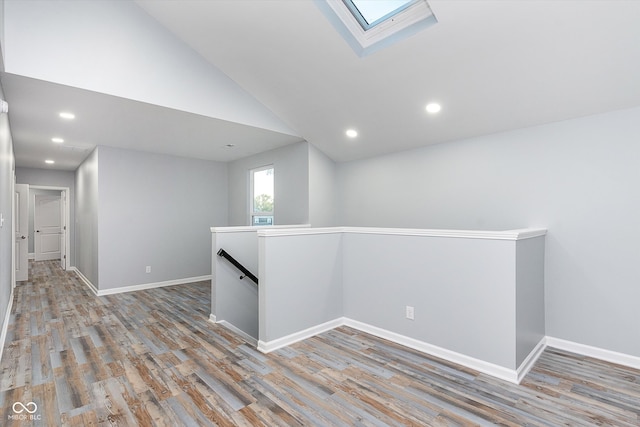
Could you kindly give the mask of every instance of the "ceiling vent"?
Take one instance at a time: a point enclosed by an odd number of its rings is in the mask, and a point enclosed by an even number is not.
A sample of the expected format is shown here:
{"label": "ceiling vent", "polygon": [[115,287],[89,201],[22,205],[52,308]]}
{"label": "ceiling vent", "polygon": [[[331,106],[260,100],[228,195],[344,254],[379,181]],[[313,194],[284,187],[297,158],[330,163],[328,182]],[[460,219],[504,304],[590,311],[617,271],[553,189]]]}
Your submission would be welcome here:
{"label": "ceiling vent", "polygon": [[436,23],[436,19],[426,0],[315,0],[316,4],[335,28],[359,56],[363,57],[406,38]]}

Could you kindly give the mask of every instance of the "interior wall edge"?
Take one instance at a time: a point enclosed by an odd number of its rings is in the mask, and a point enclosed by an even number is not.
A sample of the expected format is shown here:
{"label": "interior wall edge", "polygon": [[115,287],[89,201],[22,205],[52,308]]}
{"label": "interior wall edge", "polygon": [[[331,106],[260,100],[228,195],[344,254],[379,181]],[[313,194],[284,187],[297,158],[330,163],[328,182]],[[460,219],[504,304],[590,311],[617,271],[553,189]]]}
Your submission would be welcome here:
{"label": "interior wall edge", "polygon": [[68,270],[75,272],[79,278],[92,292],[95,296],[98,296],[98,289],[77,267],[73,266],[68,269]]}
{"label": "interior wall edge", "polygon": [[0,361],[2,360],[3,352],[5,345],[6,338],[10,321],[14,297],[14,288],[12,288],[9,299],[9,304],[8,304],[4,319],[3,318],[2,330],[0,334]]}

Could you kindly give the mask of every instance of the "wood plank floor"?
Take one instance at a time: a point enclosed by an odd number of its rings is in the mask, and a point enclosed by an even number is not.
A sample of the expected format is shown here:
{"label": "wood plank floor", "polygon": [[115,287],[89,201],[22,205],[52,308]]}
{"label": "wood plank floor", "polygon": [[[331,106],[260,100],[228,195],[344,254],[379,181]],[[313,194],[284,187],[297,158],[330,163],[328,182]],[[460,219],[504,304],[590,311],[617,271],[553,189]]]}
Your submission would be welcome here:
{"label": "wood plank floor", "polygon": [[[157,425],[284,426],[306,425],[329,426],[438,426],[461,425],[553,426],[576,425],[640,426],[640,371],[548,348],[520,385],[510,384],[348,328],[339,328],[265,356],[225,328],[209,322],[210,284],[203,282],[96,298],[73,273],[63,272],[54,261],[31,264],[30,281],[18,284],[0,370],[0,425],[147,426]],[[33,415],[16,406],[20,414],[14,413],[14,402],[38,405]]]}

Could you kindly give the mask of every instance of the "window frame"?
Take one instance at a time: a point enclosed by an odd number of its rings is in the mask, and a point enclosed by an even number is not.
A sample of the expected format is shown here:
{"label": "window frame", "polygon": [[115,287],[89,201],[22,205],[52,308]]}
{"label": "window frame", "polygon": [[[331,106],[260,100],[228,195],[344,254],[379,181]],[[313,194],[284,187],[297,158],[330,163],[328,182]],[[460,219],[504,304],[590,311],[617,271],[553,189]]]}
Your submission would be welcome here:
{"label": "window frame", "polygon": [[399,15],[412,6],[421,0],[410,0],[405,4],[399,7],[379,18],[370,23],[367,20],[353,0],[342,0],[345,5],[364,30],[367,31],[389,19]]}
{"label": "window frame", "polygon": [[355,5],[353,5],[356,11],[351,10],[348,4],[352,4],[350,0],[314,0],[316,5],[358,56],[364,57],[392,45],[437,23],[437,18],[426,0],[414,0],[398,10],[379,19],[366,29],[358,19],[360,14]]}
{"label": "window frame", "polygon": [[[249,226],[266,226],[275,224],[275,168],[273,164],[269,164],[255,168],[249,170],[249,209],[248,222]],[[261,172],[272,169],[273,171],[274,188],[273,195],[273,209],[269,212],[254,212],[255,203],[254,186],[255,174]],[[271,217],[271,224],[259,225],[254,224],[254,218],[262,216]]]}

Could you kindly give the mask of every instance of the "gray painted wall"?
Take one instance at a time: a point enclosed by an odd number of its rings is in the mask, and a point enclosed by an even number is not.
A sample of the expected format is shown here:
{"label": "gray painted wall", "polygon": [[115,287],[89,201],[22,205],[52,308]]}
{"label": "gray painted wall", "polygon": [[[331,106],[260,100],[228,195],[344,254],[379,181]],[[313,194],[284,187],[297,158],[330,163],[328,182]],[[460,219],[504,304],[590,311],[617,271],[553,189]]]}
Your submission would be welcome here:
{"label": "gray painted wall", "polygon": [[305,224],[309,222],[309,166],[308,143],[300,142],[228,163],[228,174],[229,190],[228,209],[229,225],[239,226],[248,225],[249,176],[249,170],[272,164],[275,170],[274,220],[275,224]]}
{"label": "gray painted wall", "polygon": [[516,241],[516,366],[520,366],[523,362],[545,335],[544,292],[544,272],[545,236]]}
{"label": "gray painted wall", "polygon": [[[12,285],[11,281],[12,275],[12,250],[14,239],[12,231],[12,220],[13,222],[12,209],[13,191],[12,184],[15,167],[15,159],[13,151],[13,146],[7,114],[0,114],[0,212],[4,219],[4,223],[0,230],[0,322],[2,322],[2,330],[7,326],[4,321],[10,301]],[[4,94],[0,85],[0,98],[4,100]]]}
{"label": "gray painted wall", "polygon": [[239,271],[225,259],[216,255],[217,251],[222,248],[255,275],[258,276],[258,239],[256,230],[227,233],[213,233],[212,254],[212,272],[213,276],[212,289],[212,305],[211,311],[216,317],[216,321],[225,321],[258,340],[258,286],[251,280],[247,278],[241,280]]}
{"label": "gray painted wall", "polygon": [[76,233],[75,244],[76,251],[75,266],[94,286],[98,286],[99,280],[98,269],[99,265],[98,252],[98,153],[101,148],[97,147],[84,161],[75,172],[76,179],[75,184],[76,191],[75,204],[75,229]]}
{"label": "gray painted wall", "polygon": [[336,164],[327,156],[321,151],[311,144],[309,144],[309,218],[310,224],[314,227],[328,227],[341,225],[335,222],[335,174]]}
{"label": "gray painted wall", "polygon": [[342,233],[328,234],[301,235],[286,237],[259,237],[259,276],[260,280],[259,295],[259,337],[261,341],[268,342],[343,317],[342,284]]}
{"label": "gray painted wall", "polygon": [[0,70],[5,71],[4,64],[5,48],[5,44],[4,15],[5,0],[0,0]]}
{"label": "gray painted wall", "polygon": [[[98,227],[100,262],[99,290],[211,275],[211,241],[210,226],[227,226],[227,168],[225,163],[183,158],[100,146],[98,154],[99,174],[99,194]],[[151,273],[145,273],[145,266],[151,266]]]}
{"label": "gray painted wall", "polygon": [[[63,171],[46,169],[26,168],[17,167],[16,170],[17,183],[41,186],[66,187],[69,188],[70,222],[69,226],[70,236],[70,246],[69,254],[71,266],[76,266],[75,229],[75,196],[75,172],[71,171]],[[30,231],[33,232],[33,228],[31,204],[33,201],[33,194],[40,190],[30,190]],[[29,252],[33,254],[33,236],[30,236],[29,248]]]}
{"label": "gray painted wall", "polygon": [[[544,236],[517,241],[493,238],[443,237],[406,234],[392,235],[382,230],[329,228],[303,231],[299,234],[286,232],[282,235],[266,230],[258,233],[259,249],[259,337],[268,347],[277,345],[279,339],[344,317],[401,336],[512,370],[517,369],[544,337],[543,284],[544,266]],[[406,306],[414,307],[414,320],[406,318]]]}
{"label": "gray painted wall", "polygon": [[637,304],[640,299],[640,275],[637,243],[640,239],[640,193],[637,187],[640,180],[640,107],[524,129],[431,146],[405,152],[337,165],[338,221],[343,225],[366,226],[466,229],[510,229],[520,227],[546,227],[545,291],[546,335],[640,357],[640,327]]}
{"label": "gray painted wall", "polygon": [[[515,241],[409,236],[393,236],[346,233],[344,237],[344,316],[349,318],[452,351],[512,369],[516,369],[515,358]],[[415,308],[415,320],[406,319],[405,311],[407,305]]]}

